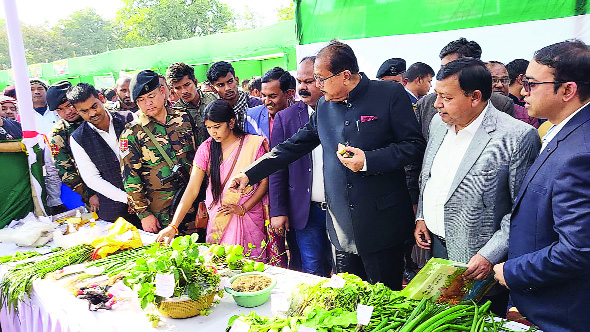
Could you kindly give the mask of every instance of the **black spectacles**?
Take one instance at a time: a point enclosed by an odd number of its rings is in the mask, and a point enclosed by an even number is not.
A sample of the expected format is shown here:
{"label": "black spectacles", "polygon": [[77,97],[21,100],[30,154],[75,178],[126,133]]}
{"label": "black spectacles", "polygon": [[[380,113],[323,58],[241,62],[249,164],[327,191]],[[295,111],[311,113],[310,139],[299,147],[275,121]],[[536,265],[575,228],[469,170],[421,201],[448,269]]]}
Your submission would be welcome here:
{"label": "black spectacles", "polygon": [[504,84],[508,84],[510,83],[510,79],[508,78],[492,78],[492,83],[495,84],[499,83]]}
{"label": "black spectacles", "polygon": [[325,81],[333,77],[337,76],[343,72],[344,71],[341,71],[325,78],[322,78],[314,74],[313,76],[317,83],[321,86],[323,86],[325,83]]}
{"label": "black spectacles", "polygon": [[568,82],[566,81],[556,81],[536,82],[532,82],[525,78],[522,81],[524,90],[528,93],[530,92],[532,88],[536,85],[547,84],[562,84]]}

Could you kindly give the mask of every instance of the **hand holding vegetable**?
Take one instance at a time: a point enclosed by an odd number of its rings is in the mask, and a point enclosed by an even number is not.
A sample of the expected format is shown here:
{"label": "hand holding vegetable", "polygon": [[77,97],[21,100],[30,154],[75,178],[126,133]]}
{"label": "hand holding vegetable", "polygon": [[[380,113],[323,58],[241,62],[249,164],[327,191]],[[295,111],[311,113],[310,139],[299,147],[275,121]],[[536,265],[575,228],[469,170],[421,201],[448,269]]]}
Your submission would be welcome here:
{"label": "hand holding vegetable", "polygon": [[468,268],[463,275],[465,279],[484,280],[492,271],[492,265],[486,258],[479,254],[475,254],[470,260],[468,264]]}
{"label": "hand holding vegetable", "polygon": [[[341,163],[346,167],[350,169],[354,172],[358,172],[363,168],[365,161],[365,154],[361,149],[349,146],[346,146],[340,143],[339,142],[338,147],[337,156]],[[339,152],[344,151],[344,154]],[[352,156],[349,155],[352,153]]]}

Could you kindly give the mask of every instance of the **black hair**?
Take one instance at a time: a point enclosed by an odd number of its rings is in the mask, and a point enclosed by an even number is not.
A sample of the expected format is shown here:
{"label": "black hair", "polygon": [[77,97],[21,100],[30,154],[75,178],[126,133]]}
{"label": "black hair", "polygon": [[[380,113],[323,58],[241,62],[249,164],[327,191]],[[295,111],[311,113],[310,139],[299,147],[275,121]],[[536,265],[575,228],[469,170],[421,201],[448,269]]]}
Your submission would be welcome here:
{"label": "black hair", "polygon": [[37,84],[41,85],[45,90],[46,92],[48,89],[48,87],[46,83],[38,79],[31,79],[30,81],[30,85]]}
{"label": "black hair", "polygon": [[[588,75],[590,72],[590,47],[580,40],[575,39],[549,45],[535,52],[534,59],[538,63],[554,69],[554,81],[571,82],[576,82],[578,86],[578,94],[581,101],[584,101],[590,98],[590,79]],[[561,84],[557,82],[554,86],[554,92],[557,92]]]}
{"label": "black hair", "polygon": [[353,50],[349,45],[334,39],[326,46],[319,51],[317,57],[322,57],[326,56],[329,60],[328,69],[331,73],[336,74],[348,69],[353,74],[359,74],[359,69],[358,62]]}
{"label": "black hair", "polygon": [[481,91],[483,101],[487,101],[490,97],[492,92],[492,75],[481,60],[468,57],[455,60],[441,67],[435,78],[439,81],[457,74],[460,87],[464,92],[466,96],[477,90]]}
{"label": "black hair", "polygon": [[73,104],[84,102],[92,96],[98,98],[100,93],[96,90],[94,86],[88,83],[79,83],[76,85],[71,87],[67,90],[66,95],[67,99]]}
{"label": "black hair", "polygon": [[103,93],[104,97],[110,100],[116,95],[116,92],[111,88],[106,88]]}
{"label": "black hair", "polygon": [[515,59],[508,63],[505,66],[508,72],[510,80],[510,85],[514,84],[514,83],[520,74],[524,75],[529,64],[529,61],[528,61],[524,59]]}
{"label": "black hair", "polygon": [[250,79],[244,79],[243,81],[242,79],[241,86],[243,90],[249,90],[249,86],[251,82],[250,83]]}
{"label": "black hair", "polygon": [[310,62],[315,63],[316,57],[317,56],[305,56],[307,57],[303,57],[299,63],[300,64],[301,64],[306,61],[312,61]]}
{"label": "black hair", "polygon": [[259,91],[261,91],[261,86],[262,82],[260,77],[255,79],[254,79],[250,82],[249,87],[249,91],[250,93],[255,89]]}
{"label": "black hair", "polygon": [[279,67],[275,67],[265,73],[261,79],[261,83],[268,83],[274,80],[279,80],[280,88],[283,92],[285,92],[290,89],[296,89],[296,81],[294,77],[290,73]]}
{"label": "black hair", "polygon": [[435,73],[433,69],[427,64],[422,62],[416,62],[409,67],[404,74],[404,78],[408,79],[409,82],[413,81],[417,78],[419,77],[423,79],[424,78],[430,75],[434,77]]}
{"label": "black hair", "polygon": [[4,95],[16,99],[16,92],[15,85],[10,85],[6,87],[3,92]]}
{"label": "black hair", "polygon": [[[223,160],[223,152],[221,147],[221,143],[217,142],[213,139],[211,139],[210,150],[210,172],[211,190],[214,202],[219,202],[223,190],[221,180],[220,166]],[[204,111],[204,121],[209,120],[216,123],[229,123],[232,119],[236,119],[232,106],[227,101],[219,99],[208,104]],[[233,133],[240,138],[246,134],[236,123],[233,128]]]}
{"label": "black hair", "polygon": [[209,82],[213,83],[219,79],[219,78],[227,76],[229,72],[230,73],[235,77],[235,71],[233,67],[230,63],[224,61],[221,61],[214,63],[208,70],[206,75]]}
{"label": "black hair", "polygon": [[167,83],[171,85],[180,81],[186,76],[192,81],[195,81],[194,68],[186,63],[180,62],[171,64],[166,71],[166,79]]}
{"label": "black hair", "polygon": [[469,41],[462,36],[460,39],[452,41],[445,46],[441,51],[439,55],[441,59],[450,54],[457,54],[458,58],[469,57],[479,59],[481,58],[482,50],[480,46],[477,42],[473,41]]}

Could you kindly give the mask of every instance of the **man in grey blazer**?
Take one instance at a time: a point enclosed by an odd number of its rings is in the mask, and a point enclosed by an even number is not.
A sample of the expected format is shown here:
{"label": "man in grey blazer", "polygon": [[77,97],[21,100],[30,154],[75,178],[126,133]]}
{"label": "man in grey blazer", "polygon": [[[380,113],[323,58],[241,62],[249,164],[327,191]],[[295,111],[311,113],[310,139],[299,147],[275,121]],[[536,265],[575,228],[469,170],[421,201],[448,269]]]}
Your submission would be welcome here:
{"label": "man in grey blazer", "polygon": [[[528,170],[540,150],[539,136],[533,127],[497,110],[489,101],[492,88],[491,74],[480,60],[472,58],[462,58],[449,63],[438,72],[436,87],[437,98],[434,104],[438,111],[430,126],[430,136],[424,158],[420,178],[420,189],[415,236],[418,246],[432,251],[433,256],[467,263],[469,267],[463,276],[468,279],[483,280],[489,275],[494,264],[502,261],[507,256],[510,215],[513,201]],[[507,291],[493,298],[492,310],[502,316],[506,314]]]}

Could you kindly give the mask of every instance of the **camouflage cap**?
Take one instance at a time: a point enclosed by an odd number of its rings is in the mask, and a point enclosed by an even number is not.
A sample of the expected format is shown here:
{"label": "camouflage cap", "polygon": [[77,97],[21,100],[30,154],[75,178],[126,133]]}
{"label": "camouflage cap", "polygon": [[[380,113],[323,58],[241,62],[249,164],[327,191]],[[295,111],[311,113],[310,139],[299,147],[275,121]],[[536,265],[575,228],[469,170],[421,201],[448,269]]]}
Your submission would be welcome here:
{"label": "camouflage cap", "polygon": [[69,81],[63,80],[52,85],[48,88],[46,96],[48,106],[51,112],[52,111],[56,110],[58,106],[66,102],[67,101],[66,94],[67,90],[73,85]]}
{"label": "camouflage cap", "polygon": [[129,88],[131,92],[131,99],[135,102],[137,98],[156,89],[159,85],[159,78],[158,74],[151,70],[143,70],[134,77],[131,80]]}

